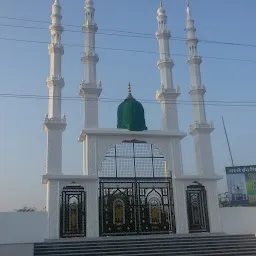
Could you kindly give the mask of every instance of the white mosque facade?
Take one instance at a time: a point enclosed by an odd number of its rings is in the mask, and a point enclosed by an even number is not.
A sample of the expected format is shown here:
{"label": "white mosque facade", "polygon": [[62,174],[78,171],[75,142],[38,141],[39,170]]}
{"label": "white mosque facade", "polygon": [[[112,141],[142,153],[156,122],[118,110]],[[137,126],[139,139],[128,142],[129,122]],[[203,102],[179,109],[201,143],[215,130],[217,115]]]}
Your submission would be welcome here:
{"label": "white mosque facade", "polygon": [[54,239],[76,237],[95,237],[104,236],[160,234],[221,233],[221,226],[217,188],[217,181],[222,178],[214,173],[214,168],[211,141],[211,133],[214,129],[213,125],[206,118],[204,100],[205,88],[201,80],[200,65],[202,60],[197,51],[198,38],[196,38],[194,22],[192,18],[189,3],[187,3],[187,13],[186,26],[187,38],[186,42],[189,50],[188,61],[190,76],[190,93],[193,104],[193,122],[188,129],[194,140],[197,170],[197,175],[186,175],[183,171],[182,160],[181,141],[187,134],[179,130],[177,107],[176,101],[180,94],[180,89],[174,87],[172,75],[173,61],[171,57],[169,47],[170,33],[167,26],[167,17],[166,12],[161,3],[157,13],[157,20],[158,28],[155,36],[159,43],[159,60],[157,64],[161,77],[161,84],[156,93],[156,100],[161,104],[162,122],[162,130],[151,130],[145,125],[144,110],[142,104],[134,99],[130,86],[127,98],[121,103],[117,111],[118,121],[117,128],[109,129],[100,128],[98,124],[98,100],[104,87],[101,82],[97,80],[97,65],[99,58],[96,52],[95,44],[97,29],[93,0],[85,0],[85,22],[83,28],[85,35],[85,45],[82,61],[84,65],[84,77],[81,84],[79,93],[83,100],[83,112],[84,126],[78,140],[83,144],[83,172],[79,175],[67,175],[62,173],[62,134],[66,127],[66,119],[61,110],[61,92],[65,84],[61,71],[61,65],[64,48],[60,39],[63,31],[60,0],[55,0],[52,7],[51,42],[48,47],[50,56],[50,74],[46,81],[49,89],[49,102],[48,113],[45,118],[44,129],[47,134],[47,154],[46,173],[43,177],[43,182],[47,187],[47,207],[49,238]]}

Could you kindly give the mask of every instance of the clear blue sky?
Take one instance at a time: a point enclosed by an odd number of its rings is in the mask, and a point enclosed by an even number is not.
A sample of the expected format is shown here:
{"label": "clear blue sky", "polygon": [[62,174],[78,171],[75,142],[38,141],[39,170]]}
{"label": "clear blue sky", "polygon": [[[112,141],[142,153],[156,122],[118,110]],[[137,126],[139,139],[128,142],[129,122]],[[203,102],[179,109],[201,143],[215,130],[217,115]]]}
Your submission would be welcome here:
{"label": "clear blue sky", "polygon": [[[40,209],[45,207],[45,185],[41,185],[41,177],[45,171],[46,134],[42,130],[44,116],[47,111],[47,100],[21,99],[0,97],[0,211],[8,211],[25,205],[34,206]],[[100,59],[98,66],[98,78],[102,80],[104,90],[101,97],[122,99],[126,96],[128,80],[132,83],[134,96],[139,99],[155,100],[155,92],[160,83],[159,72],[156,66],[158,56],[154,54],[137,53],[97,49]],[[236,42],[256,45],[255,16],[256,4],[255,0],[214,0],[192,0],[192,13],[196,23],[198,38],[207,40]],[[0,39],[0,93],[47,95],[48,91],[45,82],[49,72],[49,59],[46,44],[5,41]],[[255,129],[256,120],[255,113],[256,107],[207,106],[207,118],[215,123],[216,129],[212,136],[213,149],[216,170],[219,174],[224,172],[224,167],[230,165],[229,157],[221,120],[221,115],[225,117],[236,165],[255,164],[255,145],[256,140]],[[202,71],[203,82],[207,88],[206,101],[256,101],[256,86],[255,77],[256,63],[203,58]],[[96,20],[100,29],[113,29],[154,34],[157,28],[156,11],[159,5],[159,0],[95,0]],[[67,113],[68,125],[63,137],[63,172],[71,174],[80,174],[82,170],[82,146],[77,140],[82,128],[82,106],[80,101],[63,101],[63,112]],[[0,16],[14,17],[35,20],[49,21],[52,0],[37,1],[33,0],[0,0]],[[63,73],[66,83],[62,96],[77,96],[80,82],[83,76],[83,67],[80,61],[82,48],[65,46],[65,54],[63,58]],[[48,30],[40,30],[17,28],[2,25],[18,25],[47,27],[47,24],[16,21],[0,18],[0,38],[13,38],[49,42],[49,34]],[[157,41],[151,39],[101,35],[97,35],[97,46],[102,47],[132,49],[153,52],[157,51]],[[244,59],[256,59],[256,48],[204,43],[200,43],[199,48],[200,55]],[[168,25],[174,37],[184,37],[185,0],[165,0],[164,4],[168,15]],[[186,64],[186,57],[173,56],[175,64],[173,71],[175,84],[180,85],[182,93],[179,100],[191,100],[188,94],[189,80],[189,70]],[[62,0],[63,12],[63,23],[67,24],[82,25],[84,17],[83,12],[84,0]],[[116,110],[119,103],[101,102],[100,107],[100,127],[116,127]],[[195,172],[194,149],[192,137],[188,136],[182,142],[184,168],[186,172]],[[159,104],[144,104],[148,129],[159,129],[161,124]],[[186,131],[192,120],[192,106],[180,104],[179,109],[180,130]],[[65,32],[63,38],[63,44],[83,45],[83,33]],[[186,43],[177,40],[171,42],[171,53],[187,54]],[[80,28],[64,27],[67,29],[80,31]],[[220,187],[224,191],[224,182]]]}

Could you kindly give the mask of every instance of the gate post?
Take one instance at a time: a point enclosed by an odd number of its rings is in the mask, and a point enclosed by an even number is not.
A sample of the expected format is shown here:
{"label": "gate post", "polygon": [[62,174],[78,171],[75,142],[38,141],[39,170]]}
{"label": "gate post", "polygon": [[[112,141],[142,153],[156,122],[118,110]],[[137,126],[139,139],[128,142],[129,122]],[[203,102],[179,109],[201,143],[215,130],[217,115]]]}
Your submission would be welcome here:
{"label": "gate post", "polygon": [[60,209],[59,196],[60,192],[59,191],[59,182],[55,180],[51,180],[49,179],[47,183],[47,195],[46,210],[48,214],[48,238],[51,239],[59,239],[59,207]]}
{"label": "gate post", "polygon": [[216,180],[213,180],[205,182],[205,186],[207,191],[208,211],[209,216],[210,232],[213,233],[220,233],[222,232],[222,228],[220,215],[219,204],[218,195],[217,182]]}
{"label": "gate post", "polygon": [[99,182],[98,178],[88,179],[86,182],[86,236],[89,237],[99,237]]}
{"label": "gate post", "polygon": [[189,233],[188,222],[187,210],[186,199],[186,187],[184,181],[180,180],[173,179],[173,184],[174,204],[175,213],[176,225],[176,233],[179,234],[187,234]]}

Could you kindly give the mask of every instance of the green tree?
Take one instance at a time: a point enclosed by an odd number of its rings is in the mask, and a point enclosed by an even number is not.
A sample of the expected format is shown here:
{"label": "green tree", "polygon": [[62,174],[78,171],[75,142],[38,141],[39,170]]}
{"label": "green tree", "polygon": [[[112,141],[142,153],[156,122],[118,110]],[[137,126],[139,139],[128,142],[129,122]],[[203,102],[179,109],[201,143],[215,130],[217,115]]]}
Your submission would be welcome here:
{"label": "green tree", "polygon": [[26,207],[23,207],[19,209],[15,209],[16,212],[35,212],[36,210],[36,208],[34,207],[30,207],[24,206]]}

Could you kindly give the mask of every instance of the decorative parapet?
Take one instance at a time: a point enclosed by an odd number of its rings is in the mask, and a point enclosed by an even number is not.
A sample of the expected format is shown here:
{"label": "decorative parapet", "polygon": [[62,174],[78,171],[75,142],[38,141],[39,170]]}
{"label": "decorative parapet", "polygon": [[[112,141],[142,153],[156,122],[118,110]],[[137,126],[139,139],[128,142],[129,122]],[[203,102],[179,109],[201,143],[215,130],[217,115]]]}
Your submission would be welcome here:
{"label": "decorative parapet", "polygon": [[48,50],[49,54],[53,54],[52,53],[63,55],[64,53],[64,49],[63,45],[59,42],[55,43],[52,43],[48,45]]}
{"label": "decorative parapet", "polygon": [[60,77],[62,76],[55,75],[52,75],[48,76],[46,81],[48,88],[55,86],[58,86],[62,88],[65,86],[64,78]]}
{"label": "decorative parapet", "polygon": [[98,30],[97,24],[93,21],[89,21],[87,20],[85,24],[84,24],[82,29],[84,33],[88,33],[88,32],[92,33],[96,33]]}
{"label": "decorative parapet", "polygon": [[96,83],[86,83],[83,79],[80,85],[80,90],[79,94],[81,97],[86,98],[86,95],[94,95],[98,97],[99,97],[102,91],[102,83],[103,82],[99,81]]}
{"label": "decorative parapet", "polygon": [[200,94],[205,94],[206,90],[206,89],[204,85],[191,85],[189,92],[190,95],[194,95],[199,93]]}
{"label": "decorative parapet", "polygon": [[66,116],[64,115],[60,118],[55,117],[49,118],[47,114],[45,115],[44,124],[44,129],[45,131],[50,130],[59,130],[64,131],[66,127],[67,123],[66,122]]}
{"label": "decorative parapet", "polygon": [[161,59],[157,62],[157,65],[160,70],[162,68],[168,66],[171,68],[173,68],[174,64],[173,59],[172,61],[171,57],[166,54],[162,57],[160,53],[160,55]]}
{"label": "decorative parapet", "polygon": [[156,100],[160,102],[164,101],[165,100],[176,100],[177,98],[180,94],[180,88],[178,85],[177,88],[165,88],[163,84],[162,83],[161,89],[157,90],[156,95]]}
{"label": "decorative parapet", "polygon": [[[56,31],[62,33],[64,31],[63,26],[59,25],[52,24],[49,26],[49,30],[52,31]],[[62,19],[62,16],[60,15],[54,14],[50,17],[57,17]]]}
{"label": "decorative parapet", "polygon": [[88,62],[92,62],[93,61],[94,63],[98,63],[99,59],[98,55],[96,54],[94,50],[90,49],[88,50],[87,50],[83,53],[83,57],[81,59],[82,63],[84,64]]}
{"label": "decorative parapet", "polygon": [[214,125],[213,122],[208,122],[200,123],[196,121],[197,122],[195,122],[189,126],[189,133],[192,134],[196,131],[199,130],[203,132],[203,131],[211,133],[214,129]]}
{"label": "decorative parapet", "polygon": [[160,30],[160,27],[156,33],[156,37],[158,40],[161,39],[165,38],[169,40],[171,36],[171,34],[169,30],[167,29],[169,28],[161,28]]}
{"label": "decorative parapet", "polygon": [[187,64],[191,65],[192,64],[196,64],[200,65],[202,63],[202,59],[201,56],[193,56],[189,55],[188,57]]}

